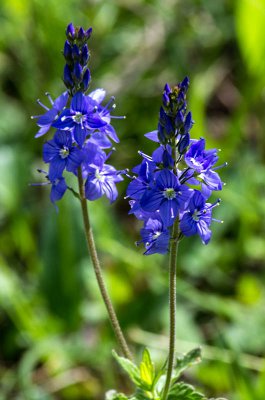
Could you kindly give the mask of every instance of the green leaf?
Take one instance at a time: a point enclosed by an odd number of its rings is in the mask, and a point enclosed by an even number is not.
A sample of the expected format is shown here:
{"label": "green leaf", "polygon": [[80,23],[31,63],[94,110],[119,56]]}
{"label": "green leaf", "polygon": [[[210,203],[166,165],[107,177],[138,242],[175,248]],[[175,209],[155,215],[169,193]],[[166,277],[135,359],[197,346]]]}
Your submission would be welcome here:
{"label": "green leaf", "polygon": [[201,348],[195,348],[190,351],[181,357],[177,358],[176,365],[174,371],[174,377],[178,377],[183,371],[192,366],[200,362],[201,362]]}
{"label": "green leaf", "polygon": [[109,390],[107,393],[106,391],[105,400],[128,400],[128,397],[121,393],[119,393],[115,390]]}
{"label": "green leaf", "polygon": [[148,396],[148,393],[147,393],[141,389],[137,389],[136,393],[129,399],[132,400],[148,400],[153,399],[153,397],[150,392]]}
{"label": "green leaf", "polygon": [[146,384],[147,387],[150,391],[152,388],[153,382],[155,378],[155,370],[154,365],[151,359],[150,354],[147,348],[145,348],[143,352],[142,361],[140,365],[140,375],[142,382]]}
{"label": "green leaf", "polygon": [[173,386],[170,390],[168,397],[168,400],[207,400],[207,398],[202,394],[196,391],[193,386],[187,384],[183,382],[179,382],[174,385]]}
{"label": "green leaf", "polygon": [[123,357],[118,356],[118,355],[113,349],[112,353],[115,358],[120,365],[123,369],[128,374],[131,379],[138,387],[142,385],[142,383],[140,375],[140,371],[138,367],[131,361],[130,360]]}

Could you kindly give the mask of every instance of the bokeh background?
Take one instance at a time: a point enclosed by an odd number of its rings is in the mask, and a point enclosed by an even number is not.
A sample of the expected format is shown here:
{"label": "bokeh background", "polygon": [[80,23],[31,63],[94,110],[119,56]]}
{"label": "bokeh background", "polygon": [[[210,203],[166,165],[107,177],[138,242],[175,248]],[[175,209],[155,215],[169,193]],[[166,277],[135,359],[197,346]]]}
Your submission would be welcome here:
{"label": "bokeh background", "polygon": [[[177,349],[181,353],[201,344],[203,350],[204,361],[184,377],[211,397],[225,396],[231,400],[264,400],[265,396],[265,222],[265,111],[265,0],[132,0],[100,1],[70,0],[63,2],[56,0],[1,0],[0,12],[0,286],[0,400],[44,400],[102,399],[106,389],[117,388],[129,392],[130,388],[111,357],[111,349],[116,347],[86,251],[79,204],[69,192],[60,203],[58,215],[50,203],[47,187],[28,186],[43,179],[35,170],[42,165],[41,154],[43,138],[35,140],[36,126],[29,116],[41,113],[35,99],[45,101],[46,90],[56,97],[64,90],[61,78],[64,62],[61,53],[65,38],[65,27],[70,22],[95,29],[90,42],[91,55],[92,89],[103,86],[110,95],[116,95],[117,115],[127,115],[127,120],[113,121],[121,140],[111,162],[118,168],[130,168],[139,162],[138,149],[150,154],[155,147],[142,135],[156,128],[162,90],[165,83],[174,84],[189,75],[191,83],[188,99],[195,123],[192,132],[195,138],[205,136],[209,147],[221,148],[220,163],[227,161],[230,165],[219,173],[227,184],[221,194],[222,204],[215,212],[216,217],[224,220],[223,224],[212,223],[213,238],[208,246],[203,246],[197,237],[186,239],[181,242],[178,272]],[[105,199],[89,204],[98,248],[104,269],[104,273],[123,328],[138,355],[146,344],[159,365],[164,361],[167,353],[168,315],[168,296],[167,257],[158,256],[145,257],[134,244],[139,238],[139,224],[128,212],[125,181],[119,185],[120,199],[111,207]]]}

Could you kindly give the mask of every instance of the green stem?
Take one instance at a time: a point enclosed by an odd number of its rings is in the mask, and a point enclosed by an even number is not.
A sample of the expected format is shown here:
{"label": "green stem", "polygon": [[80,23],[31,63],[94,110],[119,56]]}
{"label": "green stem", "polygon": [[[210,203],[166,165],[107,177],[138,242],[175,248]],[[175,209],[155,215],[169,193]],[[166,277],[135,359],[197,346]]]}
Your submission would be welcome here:
{"label": "green stem", "polygon": [[78,179],[80,199],[86,239],[87,245],[94,269],[99,288],[108,313],[111,324],[117,340],[124,355],[127,359],[133,359],[123,334],[113,306],[104,281],[99,260],[94,240],[92,229],[90,223],[88,211],[87,202],[84,191],[84,184],[81,170],[79,167],[78,172]]}
{"label": "green stem", "polygon": [[169,269],[169,310],[170,324],[169,347],[169,351],[167,371],[166,380],[162,398],[162,400],[166,400],[170,386],[171,382],[172,373],[174,365],[175,353],[176,326],[176,268],[177,258],[178,244],[179,226],[179,222],[177,218],[172,229],[172,239],[170,248]]}

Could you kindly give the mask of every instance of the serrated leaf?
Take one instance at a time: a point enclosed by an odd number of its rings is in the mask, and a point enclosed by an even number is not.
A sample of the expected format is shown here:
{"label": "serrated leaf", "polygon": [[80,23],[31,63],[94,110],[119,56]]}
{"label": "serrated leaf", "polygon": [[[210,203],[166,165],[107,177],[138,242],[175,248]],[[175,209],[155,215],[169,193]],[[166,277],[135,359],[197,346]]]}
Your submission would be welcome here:
{"label": "serrated leaf", "polygon": [[141,386],[142,383],[140,375],[140,371],[138,367],[131,361],[130,360],[123,357],[118,356],[118,355],[113,349],[112,353],[115,358],[124,371],[128,374],[130,378],[137,386]]}
{"label": "serrated leaf", "polygon": [[201,360],[201,348],[197,348],[193,349],[186,354],[181,357],[177,358],[176,365],[174,369],[174,377],[178,377],[183,371],[192,366],[200,362]]}
{"label": "serrated leaf", "polygon": [[196,391],[193,386],[190,385],[183,382],[179,382],[175,384],[174,384],[172,388],[171,388],[168,396],[168,400],[207,400],[207,399],[203,394]]}
{"label": "serrated leaf", "polygon": [[108,390],[110,391],[106,392],[105,396],[105,400],[128,400],[129,398],[123,394],[121,393],[119,393],[115,390]]}
{"label": "serrated leaf", "polygon": [[155,369],[151,359],[150,354],[147,348],[145,348],[143,352],[142,361],[140,365],[140,375],[142,382],[144,382],[147,386],[147,388],[151,390],[152,386],[155,376]]}

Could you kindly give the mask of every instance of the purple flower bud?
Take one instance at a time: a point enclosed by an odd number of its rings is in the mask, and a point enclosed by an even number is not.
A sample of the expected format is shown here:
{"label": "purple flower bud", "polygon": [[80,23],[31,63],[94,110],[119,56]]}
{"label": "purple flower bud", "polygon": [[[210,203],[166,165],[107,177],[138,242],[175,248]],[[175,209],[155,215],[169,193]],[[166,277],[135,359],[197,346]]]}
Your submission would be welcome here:
{"label": "purple flower bud", "polygon": [[186,117],[184,125],[184,129],[185,133],[188,133],[192,127],[194,122],[193,123],[192,116],[191,112],[188,112],[187,116]]}
{"label": "purple flower bud", "polygon": [[67,27],[66,31],[66,35],[68,39],[69,40],[71,41],[75,39],[75,29],[73,24],[71,22]]}
{"label": "purple flower bud", "polygon": [[85,39],[86,35],[86,33],[83,28],[84,27],[80,27],[78,31],[78,40],[82,40],[81,41]]}
{"label": "purple flower bud", "polygon": [[68,64],[66,64],[64,68],[64,73],[63,80],[65,85],[68,89],[72,89],[74,85],[74,83],[72,77],[71,70]]}
{"label": "purple flower bud", "polygon": [[65,42],[63,54],[67,62],[71,62],[72,60],[72,49],[70,44],[68,40]]}
{"label": "purple flower bud", "polygon": [[90,70],[88,69],[87,68],[83,76],[83,80],[81,85],[82,87],[82,89],[85,93],[88,88],[91,80]]}
{"label": "purple flower bud", "polygon": [[72,54],[74,61],[79,61],[79,48],[75,43],[72,48]]}
{"label": "purple flower bud", "polygon": [[168,106],[170,102],[170,99],[168,95],[164,92],[163,95],[163,99],[162,97],[163,104],[164,106]]}
{"label": "purple flower bud", "polygon": [[86,44],[82,47],[81,54],[81,63],[84,67],[86,65],[89,59],[89,52],[87,44]]}
{"label": "purple flower bud", "polygon": [[181,137],[181,138],[178,145],[178,149],[180,154],[183,154],[186,149],[189,145],[190,141],[190,137],[189,133],[188,133]]}
{"label": "purple flower bud", "polygon": [[88,40],[89,39],[92,33],[92,27],[91,27],[85,32],[86,40]]}
{"label": "purple flower bud", "polygon": [[168,83],[166,83],[164,88],[164,92],[168,95],[171,93],[171,89]]}
{"label": "purple flower bud", "polygon": [[77,62],[75,62],[73,72],[73,76],[74,80],[79,81],[81,80],[82,74],[82,69],[81,65]]}
{"label": "purple flower bud", "polygon": [[184,121],[184,117],[182,112],[180,111],[178,111],[175,119],[175,124],[177,128],[179,128],[183,125]]}
{"label": "purple flower bud", "polygon": [[186,76],[180,84],[180,88],[184,91],[185,94],[187,92],[189,84],[189,78]]}
{"label": "purple flower bud", "polygon": [[167,140],[164,132],[164,128],[159,122],[158,124],[158,138],[160,143],[162,144],[166,144],[167,142]]}

